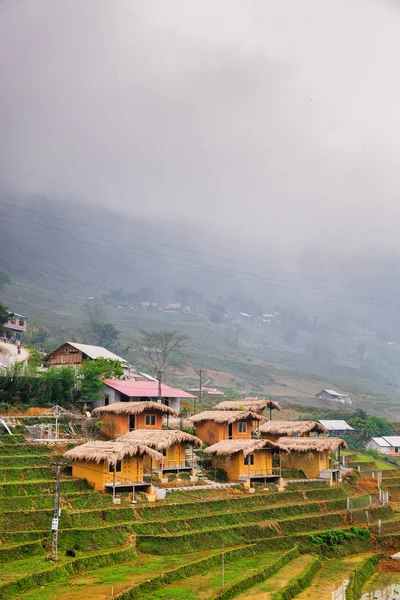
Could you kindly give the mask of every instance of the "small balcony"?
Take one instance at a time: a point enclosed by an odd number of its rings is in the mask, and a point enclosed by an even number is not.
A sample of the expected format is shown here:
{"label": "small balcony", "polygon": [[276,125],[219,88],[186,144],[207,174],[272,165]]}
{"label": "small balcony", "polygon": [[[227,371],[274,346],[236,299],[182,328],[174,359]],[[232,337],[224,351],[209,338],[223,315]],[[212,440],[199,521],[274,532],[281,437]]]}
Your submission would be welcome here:
{"label": "small balcony", "polygon": [[250,467],[246,469],[247,473],[243,473],[240,477],[240,480],[256,479],[277,478],[281,477],[281,467],[261,468]]}
{"label": "small balcony", "polygon": [[187,459],[178,461],[179,460],[171,460],[165,459],[160,466],[152,468],[153,473],[172,472],[189,471],[193,468],[192,461]]}

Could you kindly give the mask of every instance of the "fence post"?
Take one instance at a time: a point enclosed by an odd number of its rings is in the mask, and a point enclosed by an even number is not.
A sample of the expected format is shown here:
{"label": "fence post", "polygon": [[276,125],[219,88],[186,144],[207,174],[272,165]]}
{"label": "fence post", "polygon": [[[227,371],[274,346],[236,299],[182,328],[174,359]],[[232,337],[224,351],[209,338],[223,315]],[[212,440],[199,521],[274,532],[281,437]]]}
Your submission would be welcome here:
{"label": "fence post", "polygon": [[369,527],[369,514],[367,510],[365,511],[367,524]]}
{"label": "fence post", "polygon": [[369,507],[372,508],[372,495],[370,495],[369,498]]}
{"label": "fence post", "polygon": [[381,534],[381,519],[379,519],[378,522],[378,535],[380,538]]}
{"label": "fence post", "polygon": [[347,497],[347,511],[351,510],[350,509],[350,497]]}

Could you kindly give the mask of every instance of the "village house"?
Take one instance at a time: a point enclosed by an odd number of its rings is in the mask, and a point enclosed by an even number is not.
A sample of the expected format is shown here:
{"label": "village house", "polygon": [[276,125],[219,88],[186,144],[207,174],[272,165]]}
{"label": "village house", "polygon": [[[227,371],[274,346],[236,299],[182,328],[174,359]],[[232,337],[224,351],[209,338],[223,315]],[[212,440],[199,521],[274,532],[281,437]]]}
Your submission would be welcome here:
{"label": "village house", "polygon": [[[274,443],[268,440],[224,440],[210,446],[203,451],[213,457],[213,467],[224,470],[226,472],[228,480],[232,482],[241,482],[255,480],[267,480],[280,485],[281,475],[281,465],[280,458],[281,450],[280,445]],[[288,452],[285,449],[281,452]]]}
{"label": "village house", "polygon": [[103,347],[71,342],[66,342],[61,345],[49,353],[44,357],[44,361],[49,367],[72,366],[81,366],[84,360],[94,360],[98,358],[102,358],[116,360],[120,361],[124,365],[127,361]]}
{"label": "village house", "polygon": [[328,433],[328,430],[318,422],[314,421],[270,421],[263,423],[259,428],[261,439],[268,439],[272,441],[276,441],[282,437],[308,437],[312,434],[320,435]]}
{"label": "village house", "polygon": [[5,329],[5,336],[8,340],[18,344],[20,344],[22,340],[22,336],[27,330],[27,322],[26,318],[22,315],[15,313],[9,313],[8,321],[3,324],[3,326]]}
{"label": "village house", "polygon": [[325,389],[320,392],[316,394],[316,398],[339,402],[343,404],[351,405],[352,402],[348,394],[343,394],[330,389]]}
{"label": "village house", "polygon": [[146,455],[152,460],[159,462],[162,458],[162,454],[142,444],[134,442],[90,441],[84,444],[71,449],[64,453],[64,457],[72,460],[72,476],[81,479],[85,479],[92,485],[94,489],[101,492],[108,491],[122,490],[129,491],[135,488],[145,488],[150,486],[144,480],[144,469],[143,460]]}
{"label": "village house", "polygon": [[[157,462],[152,464],[153,472],[158,474],[161,479],[165,473],[178,472],[192,472],[195,460],[194,448],[199,448],[203,445],[200,439],[192,435],[182,431],[173,429],[156,430],[142,429],[137,429],[119,438],[122,441],[131,441],[144,444],[157,451],[163,456],[162,461]],[[145,470],[150,468],[150,457],[145,457],[144,462]]]}
{"label": "village house", "polygon": [[369,449],[377,450],[381,454],[396,457],[400,456],[400,436],[385,436],[383,437],[376,437],[371,439],[365,446]]}
{"label": "village house", "polygon": [[241,439],[239,440],[250,439],[256,435],[259,423],[266,419],[252,411],[215,410],[210,411],[205,411],[189,418],[189,421],[196,427],[197,435],[204,443],[213,444],[223,440]]}
{"label": "village house", "polygon": [[224,401],[220,402],[213,407],[213,410],[249,410],[256,413],[256,414],[263,415],[266,408],[270,409],[269,410],[269,417],[272,418],[272,410],[280,411],[281,409],[278,403],[277,403],[265,398],[264,399],[251,398],[247,398],[240,400]]}
{"label": "village house", "polygon": [[[103,398],[94,401],[92,405],[96,408],[102,406],[106,406],[118,402],[159,401],[159,396],[160,388],[158,381],[114,380],[109,379],[104,382],[102,392]],[[194,399],[194,396],[182,390],[171,387],[165,384],[161,384],[161,404],[168,406],[172,408],[179,413],[180,411],[180,403],[181,399]]]}
{"label": "village house", "polygon": [[136,429],[151,430],[158,430],[162,428],[163,422],[163,416],[178,416],[178,413],[173,409],[161,403],[150,401],[145,401],[141,402],[118,402],[110,404],[106,406],[101,406],[93,410],[92,415],[100,418],[101,422],[100,430],[109,438],[114,438],[128,433]]}
{"label": "village house", "polygon": [[[280,437],[278,443],[281,448],[290,451],[283,459],[283,468],[290,470],[299,470],[303,471],[307,478],[320,478],[335,481],[341,481],[340,460],[340,448],[347,449],[347,445],[345,441],[339,438],[296,437]],[[338,452],[337,460],[332,460],[332,452]]]}

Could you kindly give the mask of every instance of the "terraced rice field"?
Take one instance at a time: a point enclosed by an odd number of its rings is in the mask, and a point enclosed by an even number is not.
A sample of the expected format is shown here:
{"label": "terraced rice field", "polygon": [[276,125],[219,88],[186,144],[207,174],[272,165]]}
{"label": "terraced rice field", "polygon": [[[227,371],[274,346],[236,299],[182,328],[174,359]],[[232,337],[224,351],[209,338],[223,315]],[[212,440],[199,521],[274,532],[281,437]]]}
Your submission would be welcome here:
{"label": "terraced rice field", "polygon": [[[283,492],[272,489],[250,495],[242,489],[172,492],[165,501],[154,504],[139,496],[139,503],[133,506],[123,497],[120,505],[112,505],[112,496],[96,493],[83,481],[64,475],[61,483],[62,505],[59,535],[59,559],[56,563],[49,559],[51,540],[50,530],[55,487],[54,458],[51,448],[26,444],[22,438],[3,435],[0,441],[0,599],[24,598],[30,600],[103,600],[117,595],[121,600],[148,599],[181,599],[254,598],[273,598],[298,577],[302,586],[311,584],[321,590],[332,574],[329,559],[336,556],[336,549],[316,542],[328,529],[351,531],[346,514],[346,497],[350,492],[345,484],[330,489],[325,483],[292,484]],[[389,506],[370,509],[369,516],[372,531],[376,531],[378,518],[382,520],[384,541],[400,539],[398,514]],[[345,553],[371,552],[371,542],[350,533],[340,550]],[[394,495],[400,488],[398,478],[388,471],[385,483]],[[353,513],[355,524],[362,525],[365,509]],[[343,557],[343,567],[351,571],[352,559]],[[323,552],[324,566],[317,558]]]}

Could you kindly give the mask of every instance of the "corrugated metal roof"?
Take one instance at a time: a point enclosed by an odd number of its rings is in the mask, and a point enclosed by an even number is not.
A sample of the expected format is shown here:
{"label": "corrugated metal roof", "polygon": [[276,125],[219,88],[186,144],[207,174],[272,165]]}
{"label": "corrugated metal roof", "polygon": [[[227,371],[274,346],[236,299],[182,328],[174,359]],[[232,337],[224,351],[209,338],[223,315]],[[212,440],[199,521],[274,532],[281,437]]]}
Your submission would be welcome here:
{"label": "corrugated metal roof", "polygon": [[124,363],[126,362],[126,360],[103,347],[72,342],[65,342],[72,346],[85,354],[90,358],[94,359],[99,358],[105,358],[109,359],[118,360]]}
{"label": "corrugated metal roof", "polygon": [[346,421],[342,420],[319,420],[319,424],[320,423],[330,431],[346,431],[346,430],[350,431],[354,430]]}
{"label": "corrugated metal roof", "polygon": [[[105,380],[105,384],[130,397],[139,397],[158,398],[158,389],[159,385],[157,381],[136,381],[128,380],[130,381],[118,380]],[[175,398],[194,398],[196,397],[180,389],[173,388],[165,384],[161,384],[161,395],[164,399],[166,397]]]}
{"label": "corrugated metal roof", "polygon": [[381,438],[389,443],[392,447],[400,447],[400,436],[385,436]]}
{"label": "corrugated metal roof", "polygon": [[374,437],[376,438],[372,438],[372,442],[373,441],[378,445],[381,447],[391,447],[391,444],[388,442],[383,438],[379,437]]}

